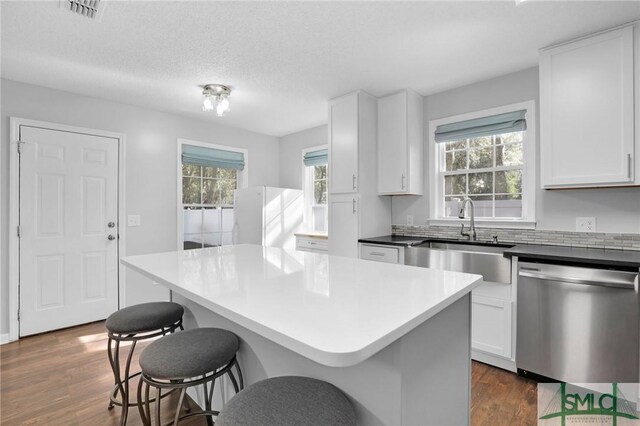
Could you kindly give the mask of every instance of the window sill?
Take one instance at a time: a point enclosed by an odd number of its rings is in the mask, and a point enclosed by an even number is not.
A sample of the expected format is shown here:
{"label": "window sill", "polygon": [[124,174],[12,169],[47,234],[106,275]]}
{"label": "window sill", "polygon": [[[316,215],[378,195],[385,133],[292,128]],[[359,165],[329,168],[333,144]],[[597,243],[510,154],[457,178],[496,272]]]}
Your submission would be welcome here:
{"label": "window sill", "polygon": [[[532,230],[536,228],[536,224],[535,220],[515,220],[483,219],[475,219],[475,226],[478,228],[489,228],[512,229],[527,229]],[[445,226],[460,227],[460,223],[464,223],[466,227],[469,222],[468,218],[463,219],[453,218],[444,218],[440,219],[431,219],[427,220],[428,225],[435,226]]]}

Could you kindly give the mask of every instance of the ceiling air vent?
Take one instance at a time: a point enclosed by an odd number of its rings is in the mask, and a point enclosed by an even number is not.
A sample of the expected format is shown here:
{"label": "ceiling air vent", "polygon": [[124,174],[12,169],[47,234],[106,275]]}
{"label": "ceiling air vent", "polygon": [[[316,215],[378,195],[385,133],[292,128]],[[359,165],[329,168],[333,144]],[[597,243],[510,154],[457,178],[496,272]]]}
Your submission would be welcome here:
{"label": "ceiling air vent", "polygon": [[105,0],[64,0],[67,2],[70,11],[79,14],[79,15],[93,19],[99,19],[105,2]]}

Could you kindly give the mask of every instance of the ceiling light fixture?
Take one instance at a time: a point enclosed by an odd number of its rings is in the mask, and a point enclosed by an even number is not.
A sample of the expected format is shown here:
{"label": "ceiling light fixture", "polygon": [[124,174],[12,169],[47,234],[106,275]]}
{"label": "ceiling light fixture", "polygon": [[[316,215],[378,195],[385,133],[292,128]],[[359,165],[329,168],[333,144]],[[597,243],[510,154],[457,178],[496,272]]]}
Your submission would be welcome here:
{"label": "ceiling light fixture", "polygon": [[231,88],[227,86],[219,84],[206,84],[203,89],[203,111],[211,111],[215,110],[218,116],[223,116],[225,112],[230,111],[229,102],[229,97],[231,92]]}

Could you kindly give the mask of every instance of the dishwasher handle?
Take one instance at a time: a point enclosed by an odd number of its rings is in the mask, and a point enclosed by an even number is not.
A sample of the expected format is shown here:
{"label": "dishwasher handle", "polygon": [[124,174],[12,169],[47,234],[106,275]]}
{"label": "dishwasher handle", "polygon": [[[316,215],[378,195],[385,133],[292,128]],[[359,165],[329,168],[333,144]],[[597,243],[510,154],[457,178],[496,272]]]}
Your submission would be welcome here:
{"label": "dishwasher handle", "polygon": [[588,279],[556,274],[551,274],[526,270],[520,270],[518,275],[522,277],[533,278],[548,281],[553,281],[587,285],[624,289],[634,289],[636,285],[632,282],[628,282],[616,280],[608,280],[605,278],[600,278],[596,280],[592,280]]}

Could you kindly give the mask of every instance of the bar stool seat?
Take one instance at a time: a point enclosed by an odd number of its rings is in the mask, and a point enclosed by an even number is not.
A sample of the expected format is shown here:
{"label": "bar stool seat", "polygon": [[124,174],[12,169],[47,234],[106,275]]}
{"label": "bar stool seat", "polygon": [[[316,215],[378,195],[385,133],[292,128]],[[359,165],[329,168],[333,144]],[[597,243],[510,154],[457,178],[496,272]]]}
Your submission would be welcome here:
{"label": "bar stool seat", "polygon": [[320,426],[331,425],[356,425],[355,411],[346,396],[336,387],[326,382],[311,378],[294,376],[281,376],[260,381],[249,386],[232,398],[226,405],[216,420],[216,426],[259,426],[276,425],[285,426],[316,425]]}
{"label": "bar stool seat", "polygon": [[184,309],[181,305],[171,302],[152,302],[132,306],[121,309],[115,312],[108,317],[105,323],[106,329],[113,333],[125,334],[146,332],[160,329],[181,320],[184,313]]}
{"label": "bar stool seat", "polygon": [[[131,373],[131,362],[137,342],[168,334],[182,328],[182,317],[185,309],[179,304],[171,302],[152,302],[135,305],[121,309],[111,314],[107,319],[105,323],[108,333],[108,357],[114,376],[115,386],[110,396],[109,410],[116,405],[121,406],[121,413],[120,424],[124,426],[127,420],[129,407],[139,404],[135,401],[130,401],[129,383],[132,378],[138,376],[141,372]],[[120,361],[120,346],[126,342],[130,344],[123,372]]]}
{"label": "bar stool seat", "polygon": [[[151,424],[150,400],[149,395],[151,386],[156,389],[156,424],[160,425],[160,396],[163,389],[180,390],[180,395],[174,419],[174,426],[183,418],[198,415],[206,415],[209,424],[213,424],[211,417],[218,415],[218,411],[211,409],[215,379],[227,373],[237,394],[243,387],[243,378],[236,356],[240,342],[235,334],[226,330],[215,328],[198,328],[165,336],[153,342],[142,351],[139,360],[142,373],[138,388],[139,413],[145,425]],[[191,412],[181,417],[180,410],[184,401],[187,388],[203,384],[205,399],[205,410],[197,412]],[[234,365],[238,375],[237,380],[231,369]]]}
{"label": "bar stool seat", "polygon": [[155,379],[174,380],[191,378],[215,371],[229,363],[234,357],[239,347],[239,341],[235,334],[225,330],[214,328],[200,328],[169,335],[152,343],[143,350],[139,362],[144,374]]}

